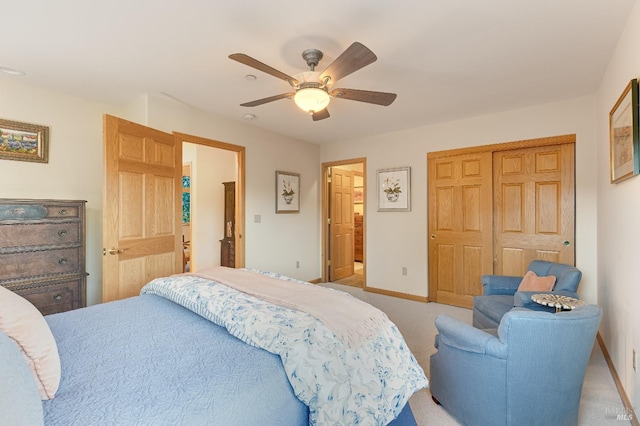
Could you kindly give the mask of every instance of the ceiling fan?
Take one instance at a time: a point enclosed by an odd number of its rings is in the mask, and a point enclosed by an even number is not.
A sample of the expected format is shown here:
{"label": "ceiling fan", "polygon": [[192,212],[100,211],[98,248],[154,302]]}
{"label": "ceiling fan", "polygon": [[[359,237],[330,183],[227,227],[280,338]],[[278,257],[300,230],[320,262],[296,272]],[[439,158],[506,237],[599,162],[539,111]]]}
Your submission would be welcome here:
{"label": "ceiling fan", "polygon": [[392,93],[332,87],[338,80],[376,61],[377,57],[370,49],[358,42],[354,42],[322,72],[316,72],[315,68],[323,57],[323,53],[316,49],[305,50],[302,55],[310,69],[310,71],[300,73],[293,77],[271,67],[245,54],[240,53],[230,54],[229,58],[288,82],[295,91],[281,94],[241,104],[241,106],[252,107],[285,98],[293,98],[298,107],[312,116],[313,122],[331,117],[326,107],[332,97],[358,101],[385,106],[390,105],[396,98],[396,94]]}

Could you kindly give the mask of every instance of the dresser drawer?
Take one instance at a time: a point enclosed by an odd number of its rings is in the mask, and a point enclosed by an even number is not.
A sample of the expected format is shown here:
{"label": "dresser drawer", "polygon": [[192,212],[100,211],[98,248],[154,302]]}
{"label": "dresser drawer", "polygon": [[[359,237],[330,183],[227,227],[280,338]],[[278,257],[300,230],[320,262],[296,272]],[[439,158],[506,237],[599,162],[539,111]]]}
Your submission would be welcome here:
{"label": "dresser drawer", "polygon": [[13,279],[69,273],[80,272],[81,261],[80,252],[83,248],[67,248],[65,249],[49,250],[18,253],[0,254],[0,282]]}
{"label": "dresser drawer", "polygon": [[50,204],[46,204],[47,218],[78,218],[79,216],[80,208],[76,205],[68,205],[60,204],[62,205]]}
{"label": "dresser drawer", "polygon": [[74,205],[39,203],[8,203],[0,205],[0,221],[7,220],[15,221],[38,220],[49,218],[79,218],[80,210],[79,205]]}
{"label": "dresser drawer", "polygon": [[7,288],[15,292],[29,301],[40,310],[43,315],[47,315],[55,313],[63,312],[81,307],[81,295],[83,292],[84,282],[84,278],[73,278],[71,279],[58,281],[17,285],[15,286],[7,286]]}
{"label": "dresser drawer", "polygon": [[50,245],[55,246],[81,244],[80,238],[81,234],[80,229],[80,222],[76,221],[72,222],[47,223],[19,224],[0,224],[0,252],[4,249],[21,247],[36,246],[45,246]]}

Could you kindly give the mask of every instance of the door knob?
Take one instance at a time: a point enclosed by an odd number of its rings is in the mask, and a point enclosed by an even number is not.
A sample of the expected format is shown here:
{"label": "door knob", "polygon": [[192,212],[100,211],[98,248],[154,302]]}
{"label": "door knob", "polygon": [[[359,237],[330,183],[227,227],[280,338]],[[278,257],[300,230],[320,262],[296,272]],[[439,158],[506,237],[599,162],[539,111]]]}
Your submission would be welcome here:
{"label": "door knob", "polygon": [[121,249],[113,248],[114,247],[110,248],[108,252],[110,255],[114,255],[123,253],[127,250],[125,249]]}
{"label": "door knob", "polygon": [[432,239],[436,239],[436,235],[435,234],[431,234],[430,238]]}

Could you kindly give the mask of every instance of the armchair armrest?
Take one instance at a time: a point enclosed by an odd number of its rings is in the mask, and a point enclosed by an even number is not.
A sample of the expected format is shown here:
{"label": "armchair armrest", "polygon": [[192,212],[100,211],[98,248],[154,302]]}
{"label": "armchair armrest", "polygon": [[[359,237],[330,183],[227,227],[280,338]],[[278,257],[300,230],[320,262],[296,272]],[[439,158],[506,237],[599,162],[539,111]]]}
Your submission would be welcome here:
{"label": "armchair armrest", "polygon": [[440,336],[436,338],[437,346],[446,345],[463,351],[489,355],[500,358],[506,358],[506,345],[501,342],[498,338],[484,331],[462,322],[445,314],[441,314],[436,317],[435,324]]}
{"label": "armchair armrest", "polygon": [[540,305],[530,299],[535,294],[553,294],[566,296],[576,298],[578,298],[578,294],[571,291],[552,291],[548,292],[540,291],[517,291],[514,295],[514,307],[522,307],[530,309],[539,310]]}
{"label": "armchair armrest", "polygon": [[483,295],[514,295],[523,277],[510,276],[488,275],[484,275],[481,277],[481,281],[483,288]]}

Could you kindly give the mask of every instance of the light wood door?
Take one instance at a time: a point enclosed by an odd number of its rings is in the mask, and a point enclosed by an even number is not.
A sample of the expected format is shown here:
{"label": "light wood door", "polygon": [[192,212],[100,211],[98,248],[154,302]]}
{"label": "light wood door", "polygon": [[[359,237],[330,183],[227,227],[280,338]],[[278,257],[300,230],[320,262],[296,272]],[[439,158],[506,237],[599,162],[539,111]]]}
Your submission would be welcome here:
{"label": "light wood door", "polygon": [[104,138],[105,184],[103,210],[103,303],[137,295],[142,287],[151,279],[181,272],[182,267],[181,220],[180,211],[181,145],[172,135],[115,117],[104,115]]}
{"label": "light wood door", "polygon": [[330,199],[330,276],[330,281],[338,280],[354,274],[354,223],[353,190],[353,171],[341,169],[334,167],[331,170]]}
{"label": "light wood door", "polygon": [[472,306],[473,296],[482,293],[480,278],[482,274],[492,274],[522,276],[532,260],[539,259],[571,264],[575,264],[575,157],[575,134],[440,152],[428,153],[429,249],[429,301],[468,307]]}
{"label": "light wood door", "polygon": [[575,198],[574,193],[574,144],[560,145],[494,152],[495,271],[497,275],[523,276],[530,262],[535,259],[544,260],[574,265],[575,260],[574,237]]}
{"label": "light wood door", "polygon": [[462,307],[472,307],[473,296],[482,293],[480,279],[482,274],[491,273],[493,267],[492,242],[492,158],[490,152],[481,153],[442,158],[428,159],[429,213],[429,276],[430,300]]}

